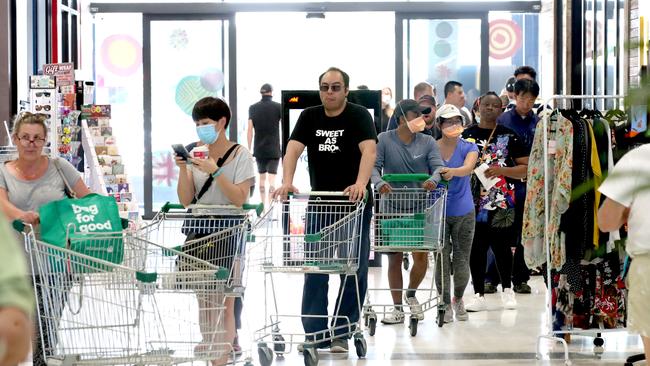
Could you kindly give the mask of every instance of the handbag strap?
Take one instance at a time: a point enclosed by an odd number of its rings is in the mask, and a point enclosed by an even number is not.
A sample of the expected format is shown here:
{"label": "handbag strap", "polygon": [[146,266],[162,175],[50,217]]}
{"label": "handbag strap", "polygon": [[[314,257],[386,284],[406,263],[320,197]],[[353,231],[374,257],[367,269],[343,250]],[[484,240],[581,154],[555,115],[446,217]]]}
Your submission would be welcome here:
{"label": "handbag strap", "polygon": [[[190,204],[194,204],[198,202],[207,191],[212,183],[214,179],[212,175],[210,175],[206,181],[199,192],[194,198]],[[232,145],[223,156],[217,160],[217,167],[221,167],[235,149],[241,145],[237,144]]]}
{"label": "handbag strap", "polygon": [[68,197],[76,199],[78,197],[77,196],[76,192],[72,189],[61,168],[58,158],[53,158],[52,161],[58,173],[62,179],[64,183],[65,187],[65,192]]}

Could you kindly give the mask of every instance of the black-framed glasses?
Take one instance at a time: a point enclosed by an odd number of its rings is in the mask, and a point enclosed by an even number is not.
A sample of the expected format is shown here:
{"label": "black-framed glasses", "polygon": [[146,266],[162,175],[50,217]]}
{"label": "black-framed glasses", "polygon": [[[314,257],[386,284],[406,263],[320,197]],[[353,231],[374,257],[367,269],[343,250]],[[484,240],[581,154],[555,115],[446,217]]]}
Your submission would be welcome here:
{"label": "black-framed glasses", "polygon": [[36,111],[42,111],[40,110],[49,111],[51,110],[51,106],[49,105],[36,105],[35,107]]}
{"label": "black-framed glasses", "polygon": [[343,85],[339,84],[328,85],[326,84],[322,84],[321,86],[320,84],[319,90],[322,92],[327,92],[330,90],[333,92],[338,92],[342,90],[343,89]]}
{"label": "black-framed glasses", "polygon": [[51,93],[49,92],[38,92],[34,95],[36,95],[36,97],[50,97],[51,95]]}
{"label": "black-framed glasses", "polygon": [[30,136],[24,135],[25,136],[18,137],[18,139],[23,147],[28,147],[32,142],[35,146],[40,147],[44,145],[47,139],[39,136],[36,136],[32,138]]}

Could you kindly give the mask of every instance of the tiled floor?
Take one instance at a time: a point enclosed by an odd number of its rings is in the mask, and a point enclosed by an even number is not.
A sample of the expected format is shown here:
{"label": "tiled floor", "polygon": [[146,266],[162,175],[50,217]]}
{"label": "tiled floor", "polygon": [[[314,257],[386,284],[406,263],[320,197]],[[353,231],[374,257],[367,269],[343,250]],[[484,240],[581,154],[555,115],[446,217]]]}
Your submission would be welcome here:
{"label": "tiled floor", "polygon": [[[545,332],[544,284],[541,277],[534,277],[530,283],[533,288],[533,295],[517,295],[518,305],[517,310],[502,310],[499,294],[487,295],[490,310],[479,313],[471,313],[469,321],[446,324],[440,329],[434,322],[435,316],[433,312],[428,312],[424,321],[419,324],[417,336],[411,338],[407,324],[389,326],[378,324],[375,336],[365,335],[369,352],[364,360],[357,359],[352,342],[349,356],[320,353],[321,365],[427,365],[431,364],[442,365],[564,365],[563,348],[559,345],[553,347],[550,341],[542,340],[542,349],[547,353],[541,361],[536,361],[536,343],[539,335]],[[621,331],[604,334],[605,352],[599,360],[593,354],[593,337],[573,336],[569,347],[570,357],[574,365],[621,365],[627,356],[641,351],[639,338]],[[298,314],[302,290],[302,275],[282,275],[274,275],[280,314]],[[251,272],[246,293],[245,312],[248,328],[262,323],[264,318],[263,276]],[[292,352],[274,361],[275,365],[303,365],[303,357],[293,347]],[[385,268],[370,268],[369,287],[385,287]],[[281,326],[283,332],[301,333],[299,318]],[[333,299],[338,286],[338,278],[331,276],[330,299]],[[257,358],[256,346],[252,349],[253,357]],[[466,293],[466,300],[472,295],[469,288]],[[245,338],[248,332],[244,330],[240,338]],[[251,343],[244,343],[245,348],[250,347]],[[419,294],[421,302],[424,294]],[[303,338],[295,337],[296,342]]]}

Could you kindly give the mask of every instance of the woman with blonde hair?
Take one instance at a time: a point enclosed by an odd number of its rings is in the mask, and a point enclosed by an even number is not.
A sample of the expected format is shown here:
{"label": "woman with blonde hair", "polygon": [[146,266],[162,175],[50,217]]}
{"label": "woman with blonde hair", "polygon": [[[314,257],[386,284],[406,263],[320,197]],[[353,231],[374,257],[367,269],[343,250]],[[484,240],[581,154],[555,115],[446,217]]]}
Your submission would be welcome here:
{"label": "woman with blonde hair", "polygon": [[[15,118],[11,139],[17,150],[17,158],[0,165],[0,208],[10,221],[17,220],[36,226],[37,233],[40,220],[38,212],[40,207],[50,202],[62,199],[73,192],[66,192],[68,184],[79,199],[90,193],[78,171],[67,161],[61,158],[51,158],[43,154],[43,149],[48,140],[48,127],[46,123],[47,115],[23,112]],[[33,361],[34,365],[45,365],[43,351],[55,346],[49,338],[48,332],[42,332],[43,349],[36,338]],[[41,297],[37,288],[37,299]],[[37,278],[36,283],[41,283]],[[41,301],[38,306],[43,306]]]}

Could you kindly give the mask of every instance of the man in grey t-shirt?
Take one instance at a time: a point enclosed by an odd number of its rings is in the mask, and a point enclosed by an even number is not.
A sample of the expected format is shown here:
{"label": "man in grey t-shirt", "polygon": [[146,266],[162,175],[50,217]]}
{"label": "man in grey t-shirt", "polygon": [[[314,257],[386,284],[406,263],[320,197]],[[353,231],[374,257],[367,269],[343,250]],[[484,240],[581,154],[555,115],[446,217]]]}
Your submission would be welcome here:
{"label": "man in grey t-shirt", "polygon": [[[386,217],[399,216],[400,213],[424,213],[426,195],[423,190],[416,189],[421,187],[427,190],[434,190],[441,179],[440,173],[443,163],[437,144],[431,136],[419,133],[425,124],[421,116],[430,112],[429,108],[420,106],[415,100],[408,99],[400,101],[395,109],[395,117],[399,122],[397,129],[387,131],[380,134],[378,140],[376,161],[371,180],[380,195],[377,205],[376,222],[381,221],[382,209]],[[402,307],[401,290],[403,286],[401,269],[402,253],[387,253],[389,257],[389,287],[398,291],[390,291],[395,305],[394,310],[381,321],[386,324],[395,324],[404,322],[404,314]],[[415,291],[423,280],[428,266],[428,252],[413,252],[414,264],[410,274],[410,281],[405,297],[411,313],[416,315],[419,320],[423,319],[422,309],[415,295]],[[382,179],[382,174],[426,174],[430,176],[423,184],[418,182],[399,182],[400,187],[416,188],[408,191],[394,191],[390,183]]]}

